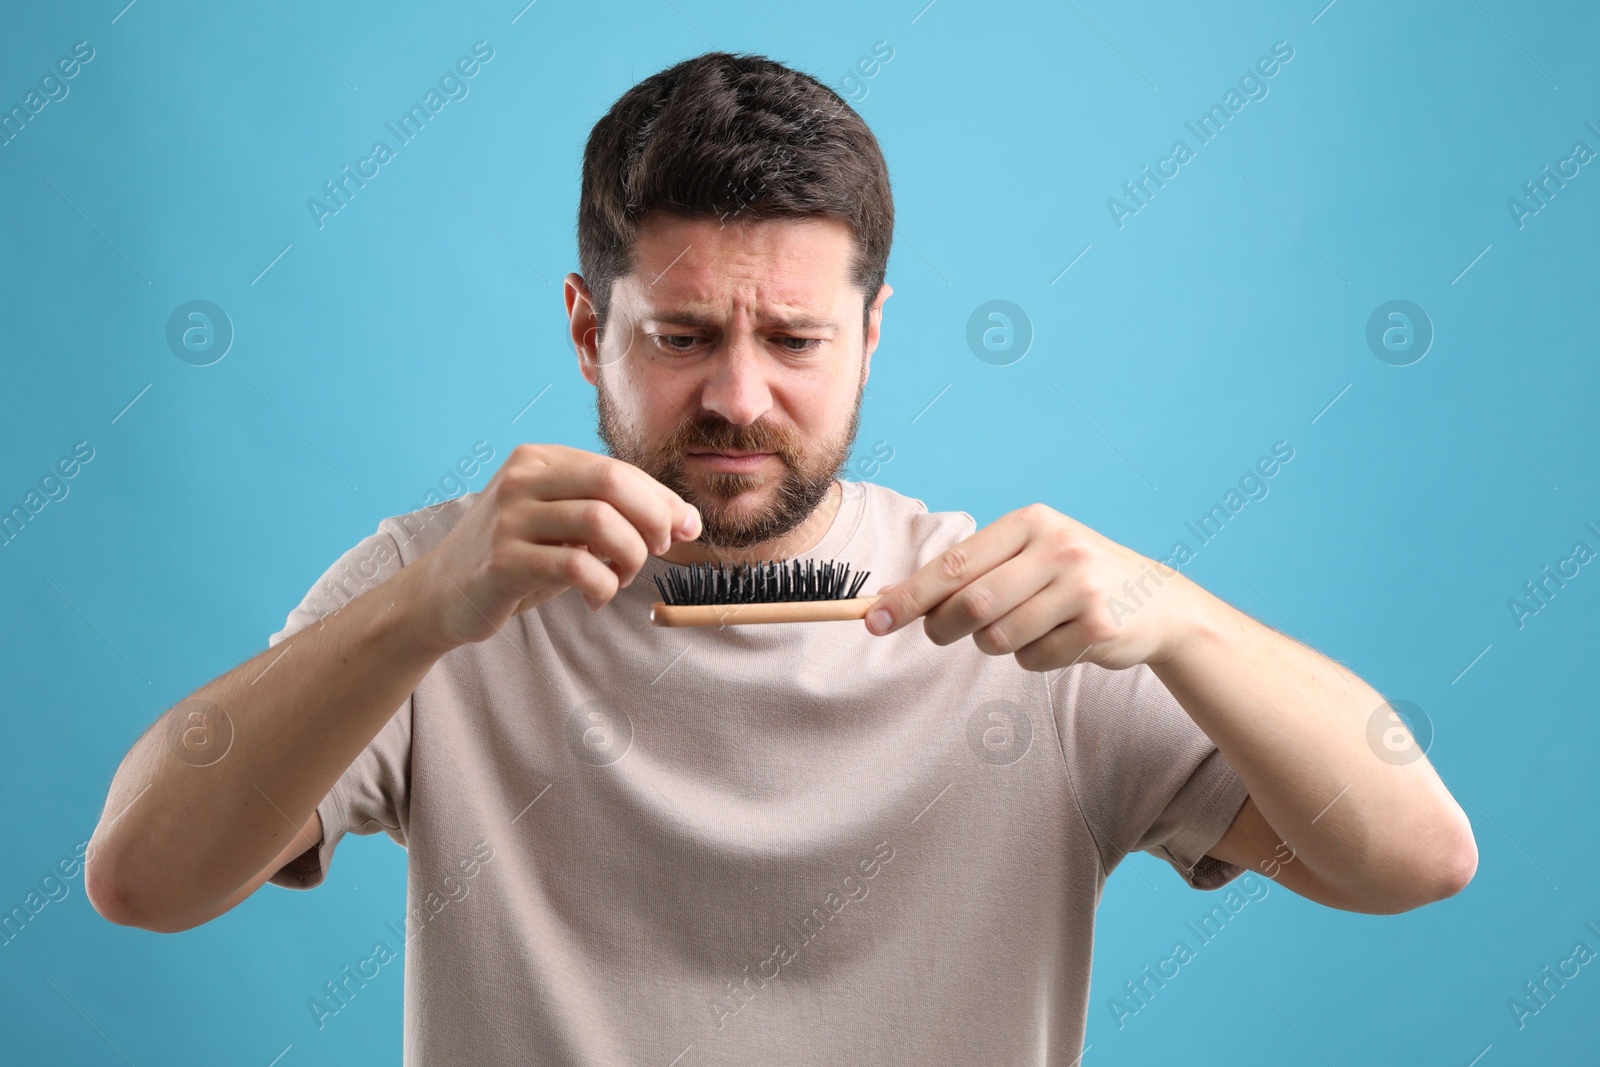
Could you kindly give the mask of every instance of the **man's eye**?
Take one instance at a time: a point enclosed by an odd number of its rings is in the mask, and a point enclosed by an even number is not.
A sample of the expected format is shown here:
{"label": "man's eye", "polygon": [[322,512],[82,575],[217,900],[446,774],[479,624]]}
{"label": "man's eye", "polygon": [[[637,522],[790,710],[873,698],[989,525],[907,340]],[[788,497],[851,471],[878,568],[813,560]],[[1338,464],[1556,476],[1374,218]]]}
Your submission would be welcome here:
{"label": "man's eye", "polygon": [[687,352],[692,350],[695,344],[699,341],[698,337],[691,335],[657,335],[655,339],[659,346],[673,352]]}
{"label": "man's eye", "polygon": [[780,346],[793,353],[801,353],[811,351],[822,343],[821,339],[813,338],[789,337],[782,337],[778,339]]}

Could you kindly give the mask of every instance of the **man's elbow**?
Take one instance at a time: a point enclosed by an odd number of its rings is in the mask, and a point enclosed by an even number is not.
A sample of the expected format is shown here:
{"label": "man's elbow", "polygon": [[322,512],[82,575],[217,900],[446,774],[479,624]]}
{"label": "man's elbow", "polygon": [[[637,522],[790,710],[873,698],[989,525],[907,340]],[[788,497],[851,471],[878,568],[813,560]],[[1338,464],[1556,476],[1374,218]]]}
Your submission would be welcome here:
{"label": "man's elbow", "polygon": [[163,914],[159,907],[153,907],[138,893],[133,891],[112,857],[91,847],[85,858],[84,875],[84,890],[90,904],[101,917],[112,923],[159,933],[176,933],[193,928],[198,922],[185,920],[172,914]]}
{"label": "man's elbow", "polygon": [[111,860],[103,850],[97,850],[92,843],[84,862],[84,888],[89,903],[101,917],[114,924],[125,926],[138,926],[134,904],[131,896],[113,873]]}
{"label": "man's elbow", "polygon": [[1478,852],[1471,829],[1463,822],[1463,829],[1449,845],[1435,850],[1426,862],[1412,864],[1402,884],[1392,889],[1377,906],[1363,909],[1376,914],[1393,914],[1408,911],[1447,899],[1461,892],[1473,879],[1478,865]]}
{"label": "man's elbow", "polygon": [[1455,895],[1465,889],[1475,875],[1478,864],[1478,852],[1474,836],[1469,825],[1462,832],[1458,841],[1435,867],[1435,883],[1439,891],[1433,900],[1441,900]]}

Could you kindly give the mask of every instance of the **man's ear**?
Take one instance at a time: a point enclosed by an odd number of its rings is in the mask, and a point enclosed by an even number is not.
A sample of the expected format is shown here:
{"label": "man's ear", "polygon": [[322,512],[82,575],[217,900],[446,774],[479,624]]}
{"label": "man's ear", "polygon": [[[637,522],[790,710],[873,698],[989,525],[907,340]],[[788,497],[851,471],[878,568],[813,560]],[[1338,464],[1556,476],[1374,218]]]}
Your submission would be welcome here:
{"label": "man's ear", "polygon": [[865,381],[869,369],[871,357],[880,340],[883,305],[894,290],[887,284],[883,283],[869,308],[862,372],[863,381]]}
{"label": "man's ear", "polygon": [[563,293],[566,310],[569,317],[569,332],[579,363],[580,372],[591,385],[597,385],[600,334],[598,320],[590,292],[584,279],[578,273],[569,273],[564,280]]}

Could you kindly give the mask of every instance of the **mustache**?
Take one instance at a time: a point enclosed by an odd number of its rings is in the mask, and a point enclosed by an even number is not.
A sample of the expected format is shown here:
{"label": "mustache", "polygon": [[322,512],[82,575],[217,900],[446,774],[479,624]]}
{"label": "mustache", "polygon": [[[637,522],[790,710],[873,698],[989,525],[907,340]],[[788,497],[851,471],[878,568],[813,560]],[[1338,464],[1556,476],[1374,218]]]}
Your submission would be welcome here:
{"label": "mustache", "polygon": [[666,444],[669,451],[678,455],[685,454],[690,447],[721,451],[774,453],[787,460],[792,459],[799,451],[799,443],[793,432],[763,421],[743,426],[734,424],[719,416],[703,414],[682,424]]}

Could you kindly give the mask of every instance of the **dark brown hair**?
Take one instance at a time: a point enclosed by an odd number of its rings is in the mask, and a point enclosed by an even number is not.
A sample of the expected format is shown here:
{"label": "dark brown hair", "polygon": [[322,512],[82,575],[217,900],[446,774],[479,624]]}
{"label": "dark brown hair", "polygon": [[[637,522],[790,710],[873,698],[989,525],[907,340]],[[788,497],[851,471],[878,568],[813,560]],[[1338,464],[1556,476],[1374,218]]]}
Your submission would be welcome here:
{"label": "dark brown hair", "polygon": [[711,52],[679,63],[649,77],[629,89],[593,127],[584,152],[577,232],[580,265],[602,327],[607,315],[612,281],[632,271],[632,253],[639,223],[652,210],[687,218],[719,218],[726,221],[824,216],[846,222],[856,238],[851,277],[869,306],[883,282],[893,234],[893,205],[887,168],[878,142],[858,113],[840,96],[813,77],[762,56]]}

